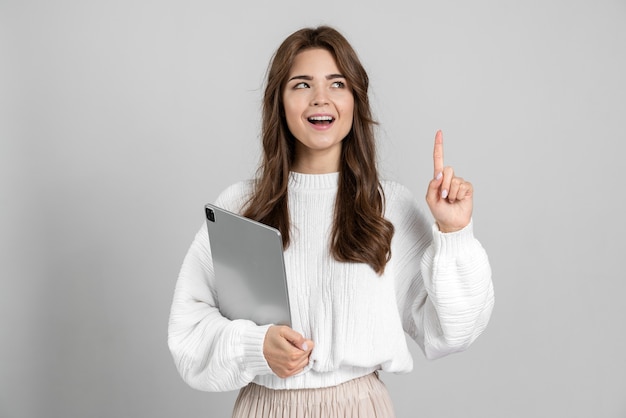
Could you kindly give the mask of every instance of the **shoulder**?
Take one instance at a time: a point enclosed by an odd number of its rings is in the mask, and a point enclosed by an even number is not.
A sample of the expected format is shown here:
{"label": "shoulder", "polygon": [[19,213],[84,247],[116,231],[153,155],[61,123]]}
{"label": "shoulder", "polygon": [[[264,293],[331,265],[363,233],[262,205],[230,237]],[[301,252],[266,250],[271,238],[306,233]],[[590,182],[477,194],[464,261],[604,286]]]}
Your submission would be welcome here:
{"label": "shoulder", "polygon": [[381,186],[384,194],[386,206],[390,208],[400,207],[414,207],[418,202],[410,190],[402,184],[392,180],[381,180]]}
{"label": "shoulder", "polygon": [[408,223],[413,223],[417,221],[421,224],[427,224],[428,220],[426,215],[419,203],[419,201],[409,189],[402,184],[392,180],[381,180],[381,186],[384,192],[385,204],[385,217],[393,223],[402,225]]}
{"label": "shoulder", "polygon": [[233,184],[229,186],[220,193],[216,199],[215,204],[231,212],[240,213],[244,206],[252,195],[254,188],[254,180],[245,180]]}

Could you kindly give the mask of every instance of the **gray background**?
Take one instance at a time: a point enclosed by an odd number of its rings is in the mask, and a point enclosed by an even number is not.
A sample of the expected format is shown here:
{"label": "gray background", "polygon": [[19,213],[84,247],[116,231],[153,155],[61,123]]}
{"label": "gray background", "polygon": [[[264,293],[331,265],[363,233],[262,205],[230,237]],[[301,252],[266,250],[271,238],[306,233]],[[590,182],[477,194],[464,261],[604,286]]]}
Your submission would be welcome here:
{"label": "gray background", "polygon": [[146,1],[34,1],[0,0],[0,246],[0,417],[227,417],[236,393],[203,393],[187,387],[177,373],[166,345],[167,318],[178,269],[203,216],[202,207],[229,184],[252,175],[258,158],[259,111],[264,75],[269,58],[283,38],[300,27],[325,23],[337,26],[355,46],[371,76],[373,107],[379,121],[380,161],[383,175],[406,184],[421,202],[432,171],[432,139],[437,129],[444,129],[447,163],[476,185],[475,232],[491,256],[497,303],[489,328],[468,352],[432,362],[426,361],[414,342],[415,371],[403,376],[385,375],[400,417],[626,417],[626,276],[623,271],[625,220],[622,162],[626,108],[626,3],[622,1],[480,1],[272,2]]}

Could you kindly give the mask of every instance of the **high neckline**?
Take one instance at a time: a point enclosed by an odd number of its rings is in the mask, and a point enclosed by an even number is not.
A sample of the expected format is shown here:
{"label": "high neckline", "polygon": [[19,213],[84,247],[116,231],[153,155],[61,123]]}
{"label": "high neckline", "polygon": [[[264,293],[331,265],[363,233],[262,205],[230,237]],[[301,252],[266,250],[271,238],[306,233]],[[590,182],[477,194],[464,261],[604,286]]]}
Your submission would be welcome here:
{"label": "high neckline", "polygon": [[319,190],[330,189],[336,189],[338,186],[339,173],[337,172],[318,174],[306,174],[291,171],[289,178],[289,186],[293,189]]}

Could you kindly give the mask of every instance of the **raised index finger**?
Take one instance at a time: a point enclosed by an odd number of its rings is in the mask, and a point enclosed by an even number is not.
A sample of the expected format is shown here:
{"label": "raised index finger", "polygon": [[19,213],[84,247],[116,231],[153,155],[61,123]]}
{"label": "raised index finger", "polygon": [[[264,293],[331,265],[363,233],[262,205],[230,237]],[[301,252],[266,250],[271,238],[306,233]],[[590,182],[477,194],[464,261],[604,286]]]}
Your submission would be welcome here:
{"label": "raised index finger", "polygon": [[433,156],[434,166],[434,175],[435,177],[439,174],[443,172],[444,165],[443,164],[443,135],[441,130],[438,130],[435,136],[435,140]]}

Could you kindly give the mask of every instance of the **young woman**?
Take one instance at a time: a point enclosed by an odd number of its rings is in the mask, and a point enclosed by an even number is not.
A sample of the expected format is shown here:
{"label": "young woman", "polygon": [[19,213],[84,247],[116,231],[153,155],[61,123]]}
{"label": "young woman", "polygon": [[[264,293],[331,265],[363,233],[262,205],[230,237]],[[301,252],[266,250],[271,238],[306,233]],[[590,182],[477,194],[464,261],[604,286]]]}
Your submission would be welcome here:
{"label": "young woman", "polygon": [[216,309],[212,262],[205,224],[197,234],[182,265],[171,310],[168,343],[183,380],[196,389],[211,391],[241,390],[232,415],[236,417],[393,417],[393,408],[378,370],[400,373],[412,370],[412,361],[403,333],[409,333],[430,360],[466,349],[486,328],[494,302],[490,267],[486,253],[474,236],[471,222],[473,187],[443,164],[443,137],[437,131],[434,148],[434,175],[427,188],[426,200],[435,222],[431,225],[407,189],[392,181],[380,181],[377,172],[373,123],[368,97],[368,77],[354,50],[340,33],[329,27],[299,30],[288,37],[277,50],[270,65],[263,105],[263,159],[256,179],[231,186],[218,196],[217,205],[281,229],[293,320],[292,328],[272,325],[260,326],[245,320],[229,321]]}

